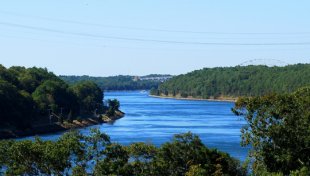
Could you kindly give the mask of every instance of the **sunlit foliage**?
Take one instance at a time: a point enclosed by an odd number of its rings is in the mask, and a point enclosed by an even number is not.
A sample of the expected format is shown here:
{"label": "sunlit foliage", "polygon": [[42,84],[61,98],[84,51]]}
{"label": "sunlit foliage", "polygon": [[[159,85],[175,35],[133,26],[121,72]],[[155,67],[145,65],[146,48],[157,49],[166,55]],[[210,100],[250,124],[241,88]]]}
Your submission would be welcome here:
{"label": "sunlit foliage", "polygon": [[271,172],[287,175],[291,172],[298,175],[297,173],[309,173],[310,163],[310,87],[299,89],[299,90],[291,94],[276,94],[266,95],[261,97],[241,98],[237,101],[234,109],[233,110],[238,116],[243,116],[247,122],[247,125],[242,128],[242,146],[251,146],[252,150],[250,156],[253,160],[252,167],[254,172],[259,175]]}
{"label": "sunlit foliage", "polygon": [[197,70],[184,75],[177,76],[161,84],[158,89],[152,89],[151,94],[155,95],[188,97],[201,98],[237,97],[242,96],[259,96],[268,93],[283,93],[292,92],[304,86],[310,85],[310,64],[298,64],[296,65],[291,65],[283,67],[252,66],[221,67],[213,68],[206,68],[201,70]]}
{"label": "sunlit foliage", "polygon": [[177,176],[182,175],[191,176],[214,175],[245,175],[245,170],[240,166],[239,161],[232,158],[227,154],[215,150],[211,150],[206,147],[196,135],[189,133],[175,135],[172,141],[165,143],[159,147],[146,143],[133,143],[127,147],[120,144],[111,142],[109,137],[94,128],[89,136],[84,136],[76,132],[70,132],[65,134],[59,139],[55,141],[44,141],[38,138],[33,141],[27,140],[20,141],[6,140],[0,141],[0,165],[4,170],[5,174],[10,175],[78,175],[83,176],[88,174],[97,176],[106,175],[114,175],[165,176]]}

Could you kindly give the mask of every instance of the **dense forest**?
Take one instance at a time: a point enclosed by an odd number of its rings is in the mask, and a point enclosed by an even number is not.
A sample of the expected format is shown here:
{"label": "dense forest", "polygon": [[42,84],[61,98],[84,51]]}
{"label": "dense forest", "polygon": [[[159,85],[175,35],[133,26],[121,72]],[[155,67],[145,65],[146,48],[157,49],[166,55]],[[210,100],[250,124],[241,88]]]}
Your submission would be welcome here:
{"label": "dense forest", "polygon": [[241,96],[254,96],[263,95],[267,93],[279,93],[292,92],[299,88],[310,84],[310,64],[297,64],[295,65],[290,65],[283,67],[270,67],[261,65],[257,66],[250,65],[250,66],[223,67],[211,68],[205,68],[201,70],[194,71],[187,74],[176,76],[160,85],[157,89],[152,89],[150,94],[163,96],[182,97],[186,98],[188,97],[208,99],[209,98],[235,98]]}
{"label": "dense forest", "polygon": [[28,140],[19,141],[7,140],[0,141],[0,175],[2,167],[6,169],[2,170],[7,175],[62,175],[85,176],[90,175],[101,176],[105,175],[140,176],[201,176],[210,175],[219,176],[224,175],[241,176],[246,174],[246,169],[241,166],[239,161],[234,159],[227,154],[214,149],[207,148],[197,136],[189,133],[175,135],[171,142],[167,142],[158,147],[148,143],[133,143],[128,146],[124,146],[120,144],[111,142],[110,137],[94,128],[89,136],[85,136],[75,132],[66,133],[56,141],[44,141],[38,138],[34,141]]}
{"label": "dense forest", "polygon": [[20,129],[30,128],[36,122],[40,123],[48,122],[51,116],[57,117],[60,122],[66,120],[71,121],[79,115],[84,114],[90,114],[97,110],[97,112],[104,111],[103,102],[103,92],[94,82],[79,82],[70,86],[54,74],[46,69],[33,67],[34,68],[27,68],[15,66],[8,68],[0,65],[0,118],[1,122],[0,125],[1,129],[14,127]]}
{"label": "dense forest", "polygon": [[171,76],[169,75],[156,75],[152,74],[154,75],[149,75],[141,77],[142,79],[132,76],[125,76],[119,75],[121,76],[101,77],[81,76],[60,76],[61,80],[62,79],[69,84],[73,84],[77,82],[84,81],[92,81],[96,83],[102,90],[149,90],[152,88],[157,88],[158,86],[161,82],[161,80],[156,80],[148,79],[146,78],[155,77],[160,77]]}

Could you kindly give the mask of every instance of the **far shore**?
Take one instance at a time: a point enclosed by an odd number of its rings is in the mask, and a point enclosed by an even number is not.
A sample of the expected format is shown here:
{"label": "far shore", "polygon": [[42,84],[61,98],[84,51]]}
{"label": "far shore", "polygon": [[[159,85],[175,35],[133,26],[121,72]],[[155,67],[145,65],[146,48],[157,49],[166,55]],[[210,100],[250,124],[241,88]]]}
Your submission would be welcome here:
{"label": "far shore", "polygon": [[222,97],[215,99],[205,99],[199,98],[187,97],[189,98],[180,97],[164,96],[148,95],[151,97],[158,98],[169,99],[184,100],[202,101],[211,101],[226,102],[236,102],[237,100],[237,98],[226,98],[228,97],[220,98]]}

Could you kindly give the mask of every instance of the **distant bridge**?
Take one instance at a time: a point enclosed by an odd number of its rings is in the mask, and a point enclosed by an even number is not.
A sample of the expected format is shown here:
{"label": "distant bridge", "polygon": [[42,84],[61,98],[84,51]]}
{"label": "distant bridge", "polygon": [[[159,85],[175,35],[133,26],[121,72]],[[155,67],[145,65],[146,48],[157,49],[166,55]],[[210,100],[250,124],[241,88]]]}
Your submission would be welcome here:
{"label": "distant bridge", "polygon": [[248,60],[237,65],[240,66],[255,65],[265,65],[270,67],[273,66],[285,66],[289,64],[285,62],[280,60],[274,59],[251,59],[253,60]]}

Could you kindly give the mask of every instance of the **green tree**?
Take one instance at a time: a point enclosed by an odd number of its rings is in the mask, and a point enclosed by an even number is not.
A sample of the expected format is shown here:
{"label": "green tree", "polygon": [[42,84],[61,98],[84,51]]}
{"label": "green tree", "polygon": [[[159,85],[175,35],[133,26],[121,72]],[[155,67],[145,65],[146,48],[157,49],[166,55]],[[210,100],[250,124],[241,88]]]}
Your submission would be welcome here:
{"label": "green tree", "polygon": [[[179,134],[175,136],[172,142],[168,142],[164,144],[159,148],[147,143],[134,143],[129,146],[125,146],[115,143],[111,143],[108,136],[97,129],[93,129],[90,136],[84,136],[75,131],[66,133],[57,140],[53,141],[44,141],[38,138],[33,141],[29,140],[4,140],[0,141],[0,168],[3,168],[6,175],[66,175],[70,174],[79,176],[90,175],[127,175],[156,176],[160,175],[164,176],[183,175],[191,176],[210,175],[245,175],[244,172],[236,162],[228,154],[222,153],[216,150],[210,150],[202,144],[199,138],[191,133]],[[303,168],[293,172],[295,175],[301,173],[307,173],[306,169]]]}
{"label": "green tree", "polygon": [[101,133],[98,129],[94,128],[96,129],[91,129],[91,133],[89,136],[85,136],[84,139],[88,144],[87,156],[88,160],[93,160],[96,162],[98,162],[101,158],[102,160],[102,155],[104,151],[105,147],[111,144],[110,137],[104,133]]}
{"label": "green tree", "polygon": [[40,110],[41,115],[42,114],[47,114],[49,109],[50,109],[55,113],[59,114],[60,113],[69,114],[71,111],[74,115],[78,113],[78,102],[76,97],[73,93],[73,92],[69,90],[67,85],[65,83],[57,81],[49,80],[47,81],[46,81],[38,87],[36,89],[33,93],[32,96],[34,100],[37,104]]}
{"label": "green tree", "polygon": [[82,158],[84,149],[84,144],[80,142],[81,138],[77,133],[70,132],[72,133],[67,133],[58,140],[56,141],[43,141],[38,138],[34,141],[27,140],[19,141],[0,141],[0,150],[1,156],[5,156],[7,158],[0,158],[0,162],[2,166],[6,166],[6,171],[5,171],[7,175],[63,175],[67,174],[72,165],[72,158]]}
{"label": "green tree", "polygon": [[19,83],[18,78],[14,73],[10,72],[10,71],[0,64],[0,79],[3,80],[4,80],[8,82],[17,87],[19,86]]}
{"label": "green tree", "polygon": [[189,170],[190,171],[186,172],[185,176],[205,176],[207,175],[207,171],[204,169],[199,165],[192,165]]}
{"label": "green tree", "polygon": [[104,152],[105,158],[97,163],[94,172],[94,174],[99,176],[102,175],[131,175],[130,168],[129,168],[127,163],[129,159],[129,155],[126,149],[121,145],[116,143],[112,143],[105,148]]}
{"label": "green tree", "polygon": [[29,68],[25,70],[22,68],[15,67],[8,69],[16,72],[14,73],[19,76],[18,77],[20,84],[21,89],[25,90],[31,94],[36,90],[36,88],[44,82],[48,80],[61,81],[57,76],[50,72],[46,69],[34,67],[33,68]]}
{"label": "green tree", "polygon": [[206,176],[207,175],[215,175],[219,172],[224,175],[245,175],[245,170],[240,167],[240,163],[236,160],[232,158],[227,154],[220,152],[216,150],[209,150],[202,142],[199,137],[190,133],[179,134],[175,135],[172,142],[168,142],[162,145],[159,149],[158,153],[155,158],[154,164],[156,165],[156,175],[171,175],[173,176],[189,174],[195,169],[202,173],[207,172]]}
{"label": "green tree", "polygon": [[109,98],[108,103],[108,110],[106,114],[109,116],[114,116],[116,111],[119,111],[120,103],[117,99],[110,100]]}
{"label": "green tree", "polygon": [[[24,130],[32,127],[33,123],[44,124],[48,123],[49,117],[57,117],[58,121],[62,123],[64,119],[68,119],[68,122],[74,120],[79,113],[92,112],[104,113],[105,110],[102,103],[103,93],[97,85],[91,82],[84,82],[78,84],[71,89],[68,85],[54,74],[50,72],[46,69],[33,67],[29,68],[14,66],[7,69],[0,64],[0,114],[1,112],[0,121],[1,119],[0,127],[6,130],[11,130],[12,134],[16,133],[16,127],[19,130]],[[80,112],[79,109],[84,110],[84,112]],[[48,116],[50,114],[53,116]],[[56,118],[52,120],[57,120]]]}
{"label": "green tree", "polygon": [[254,160],[252,167],[254,172],[258,174],[265,172],[280,172],[287,176],[292,171],[301,169],[302,167],[310,168],[310,102],[310,88],[308,87],[299,90],[294,93],[281,95],[277,94],[268,95],[260,97],[245,98],[241,98],[237,101],[234,110],[235,114],[243,116],[247,122],[247,125],[242,128],[242,145],[245,146],[250,145],[252,149],[250,155]]}
{"label": "green tree", "polygon": [[154,171],[155,169],[153,164],[153,160],[156,155],[158,150],[157,149],[154,145],[140,142],[138,143],[134,143],[129,146],[128,147],[129,154],[131,161],[130,166],[132,169],[133,175],[137,175],[144,176],[154,175]]}
{"label": "green tree", "polygon": [[71,89],[72,89],[74,93],[77,97],[81,108],[80,109],[82,113],[90,113],[94,111],[96,109],[100,110],[103,106],[103,92],[94,82],[88,81],[82,81],[72,85]]}
{"label": "green tree", "polygon": [[32,99],[28,93],[23,91],[18,91],[18,90],[15,86],[8,82],[0,79],[0,111],[1,117],[0,115],[1,124],[5,126],[6,125],[11,125],[15,126],[19,128],[24,128],[29,127],[31,122],[34,118],[35,114],[34,113],[34,103]]}

